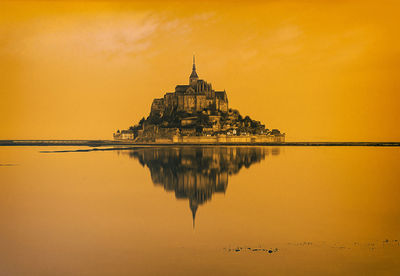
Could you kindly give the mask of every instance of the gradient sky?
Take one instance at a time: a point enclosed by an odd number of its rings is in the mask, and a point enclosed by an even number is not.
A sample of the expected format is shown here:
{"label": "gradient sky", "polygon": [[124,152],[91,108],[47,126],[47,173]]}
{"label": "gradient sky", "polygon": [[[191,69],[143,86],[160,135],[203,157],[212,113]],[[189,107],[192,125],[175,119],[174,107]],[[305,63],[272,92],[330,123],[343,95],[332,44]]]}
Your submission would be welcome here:
{"label": "gradient sky", "polygon": [[396,1],[341,0],[333,1],[296,1],[276,0],[272,1],[173,1],[0,1],[0,139],[111,139],[115,130],[129,127],[149,113],[152,100],[174,90],[175,84],[186,84],[191,70],[192,54],[195,53],[199,77],[211,82],[216,90],[227,90],[230,107],[265,123],[268,128],[278,128],[287,134],[287,140],[334,141],[400,141],[400,99],[400,3]]}

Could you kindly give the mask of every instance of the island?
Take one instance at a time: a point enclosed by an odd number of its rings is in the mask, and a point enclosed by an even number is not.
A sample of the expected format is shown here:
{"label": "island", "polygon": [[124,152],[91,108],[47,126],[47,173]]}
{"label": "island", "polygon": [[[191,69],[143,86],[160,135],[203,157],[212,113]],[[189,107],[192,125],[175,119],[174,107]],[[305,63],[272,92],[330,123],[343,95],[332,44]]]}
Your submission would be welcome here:
{"label": "island", "polygon": [[199,78],[196,69],[195,60],[193,56],[193,67],[189,79],[189,83],[185,85],[177,85],[174,92],[167,92],[163,98],[154,99],[152,104],[150,113],[147,118],[142,118],[139,123],[124,130],[118,130],[113,134],[114,140],[120,140],[131,141],[137,143],[153,143],[164,144],[175,143],[206,144],[242,143],[247,144],[252,143],[285,142],[285,134],[276,129],[268,129],[259,121],[254,120],[247,116],[242,116],[238,110],[229,108],[227,95],[226,91],[217,91],[213,89],[212,84]]}

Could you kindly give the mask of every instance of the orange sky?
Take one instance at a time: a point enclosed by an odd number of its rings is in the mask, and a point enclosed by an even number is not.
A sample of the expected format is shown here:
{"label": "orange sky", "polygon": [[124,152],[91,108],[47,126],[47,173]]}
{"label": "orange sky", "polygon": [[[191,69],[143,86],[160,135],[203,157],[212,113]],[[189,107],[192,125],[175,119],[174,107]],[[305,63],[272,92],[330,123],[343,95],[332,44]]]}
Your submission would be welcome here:
{"label": "orange sky", "polygon": [[195,51],[199,77],[211,82],[216,90],[227,90],[230,107],[239,109],[241,113],[263,122],[270,128],[278,128],[287,133],[287,140],[334,141],[399,141],[400,63],[400,5],[398,1],[316,1],[293,1],[271,1],[215,2],[193,1],[156,1],[0,1],[0,139],[111,139],[113,131],[129,127],[149,113],[152,99],[174,90],[175,84],[185,84],[191,71],[192,55]]}

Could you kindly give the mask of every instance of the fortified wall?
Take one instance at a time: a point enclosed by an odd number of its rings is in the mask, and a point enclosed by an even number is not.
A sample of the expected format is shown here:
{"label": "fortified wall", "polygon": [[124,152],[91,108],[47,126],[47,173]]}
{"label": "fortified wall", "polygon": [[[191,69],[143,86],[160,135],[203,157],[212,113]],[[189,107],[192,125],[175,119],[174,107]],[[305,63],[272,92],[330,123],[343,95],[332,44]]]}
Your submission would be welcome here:
{"label": "fortified wall", "polygon": [[176,135],[171,138],[173,139],[165,138],[156,138],[154,142],[157,143],[173,143],[186,144],[184,143],[191,144],[211,144],[236,143],[240,144],[241,143],[245,144],[256,143],[278,143],[285,142],[285,135],[281,134],[282,135],[269,136],[263,135],[241,136],[229,136],[225,135],[211,136],[180,136]]}

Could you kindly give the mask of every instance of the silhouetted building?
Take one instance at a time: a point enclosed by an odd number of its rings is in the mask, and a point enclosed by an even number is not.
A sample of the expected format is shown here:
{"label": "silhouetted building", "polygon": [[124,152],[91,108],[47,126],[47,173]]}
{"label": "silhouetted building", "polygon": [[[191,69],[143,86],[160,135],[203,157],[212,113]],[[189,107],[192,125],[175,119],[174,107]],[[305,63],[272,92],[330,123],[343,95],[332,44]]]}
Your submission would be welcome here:
{"label": "silhouetted building", "polygon": [[207,83],[205,80],[199,79],[196,71],[195,60],[193,56],[193,66],[191,74],[189,78],[189,83],[186,85],[177,85],[175,88],[175,92],[167,92],[163,98],[154,99],[151,108],[151,114],[157,114],[162,115],[169,110],[183,111],[191,113],[208,109],[225,112],[228,112],[228,99],[225,91],[216,91],[212,89],[211,83]]}
{"label": "silhouetted building", "polygon": [[[241,144],[264,143],[279,143],[285,141],[285,135],[275,128],[272,132],[267,127],[259,121],[254,120],[247,116],[242,116],[238,110],[229,108],[227,95],[226,91],[215,91],[210,83],[200,79],[196,71],[195,60],[193,56],[193,67],[190,75],[188,84],[181,85],[177,85],[174,92],[169,92],[165,94],[163,98],[154,99],[152,103],[150,115],[146,118],[142,118],[139,123],[129,128],[132,133],[134,138],[132,142],[138,143],[177,144]],[[114,134],[114,139],[121,140],[128,140],[132,137],[118,132]]]}

